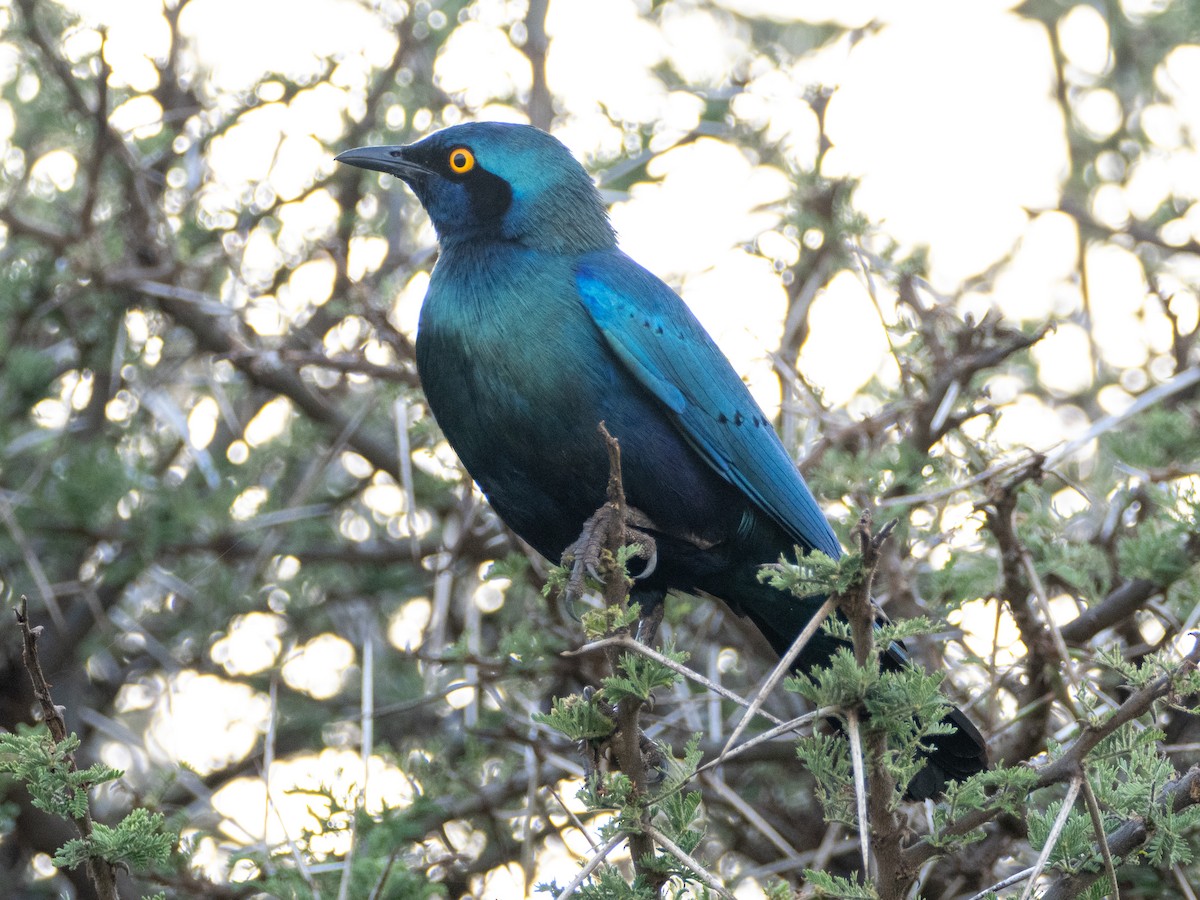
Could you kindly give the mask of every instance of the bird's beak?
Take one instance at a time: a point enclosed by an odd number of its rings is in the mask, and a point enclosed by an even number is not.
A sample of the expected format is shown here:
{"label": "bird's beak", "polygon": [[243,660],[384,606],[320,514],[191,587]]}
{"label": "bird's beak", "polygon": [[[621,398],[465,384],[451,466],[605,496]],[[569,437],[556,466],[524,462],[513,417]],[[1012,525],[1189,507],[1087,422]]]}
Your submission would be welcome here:
{"label": "bird's beak", "polygon": [[407,180],[432,174],[429,169],[406,158],[406,145],[363,147],[345,151],[335,157],[336,161],[369,170],[386,173]]}

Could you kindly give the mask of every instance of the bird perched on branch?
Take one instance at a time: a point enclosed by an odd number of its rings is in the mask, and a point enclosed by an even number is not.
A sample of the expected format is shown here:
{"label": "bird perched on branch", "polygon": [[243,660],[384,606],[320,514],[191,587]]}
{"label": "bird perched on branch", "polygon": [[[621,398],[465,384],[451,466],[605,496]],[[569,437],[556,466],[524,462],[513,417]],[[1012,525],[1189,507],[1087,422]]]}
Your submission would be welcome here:
{"label": "bird perched on branch", "polygon": [[[449,127],[411,145],[358,148],[338,155],[339,162],[397,176],[413,190],[432,220],[441,248],[420,316],[416,349],[420,376],[431,410],[464,465],[504,521],[543,556],[558,562],[605,500],[610,460],[596,430],[602,421],[620,443],[625,497],[640,516],[634,527],[654,540],[655,565],[636,582],[632,598],[651,610],[672,589],[718,597],[754,623],[779,654],[784,653],[821,605],[821,598],[800,599],[758,581],[758,569],[798,547],[840,557],[838,540],[774,430],[733,368],[683,302],[668,286],[619,250],[605,207],[588,174],[557,139],[531,126],[481,122]],[[926,767],[909,786],[910,796],[927,797],[987,766],[985,743],[971,722],[956,708],[947,718],[955,732],[935,737]],[[802,671],[826,662],[839,644],[822,630],[807,646],[795,664]],[[891,646],[883,664],[897,667],[906,662],[901,647]]]}

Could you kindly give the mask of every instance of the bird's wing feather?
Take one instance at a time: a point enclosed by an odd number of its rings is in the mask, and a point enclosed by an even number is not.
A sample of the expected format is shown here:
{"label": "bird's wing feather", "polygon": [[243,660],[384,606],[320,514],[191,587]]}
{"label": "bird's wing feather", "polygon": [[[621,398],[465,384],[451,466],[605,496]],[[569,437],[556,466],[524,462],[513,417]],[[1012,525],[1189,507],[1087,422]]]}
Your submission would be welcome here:
{"label": "bird's wing feather", "polygon": [[824,516],[773,429],[740,378],[689,309],[667,285],[617,250],[583,255],[575,271],[580,298],[617,359],[672,413],[678,428],[714,469],[738,488],[803,546],[818,549],[836,558],[842,551]]}

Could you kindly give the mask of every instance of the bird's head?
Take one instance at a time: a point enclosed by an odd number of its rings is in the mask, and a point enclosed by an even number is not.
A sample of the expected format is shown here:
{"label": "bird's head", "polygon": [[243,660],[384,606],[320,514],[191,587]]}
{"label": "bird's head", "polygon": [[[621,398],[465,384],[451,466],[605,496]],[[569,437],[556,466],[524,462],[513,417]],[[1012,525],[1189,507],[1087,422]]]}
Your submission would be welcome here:
{"label": "bird's head", "polygon": [[599,194],[585,170],[558,140],[533,126],[479,121],[452,126],[409,145],[364,147],[347,151],[335,157],[340,162],[396,176],[410,186],[427,211],[443,245],[505,239],[554,252],[584,252],[614,246],[615,238]]}

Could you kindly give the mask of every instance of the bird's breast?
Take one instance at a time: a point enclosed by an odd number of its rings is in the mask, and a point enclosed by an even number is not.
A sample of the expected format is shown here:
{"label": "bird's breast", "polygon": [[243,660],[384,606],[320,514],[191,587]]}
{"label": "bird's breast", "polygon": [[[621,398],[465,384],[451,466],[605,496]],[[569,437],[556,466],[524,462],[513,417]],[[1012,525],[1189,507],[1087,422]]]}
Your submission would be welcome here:
{"label": "bird's breast", "polygon": [[566,259],[501,245],[503,249],[461,258],[445,255],[435,270],[420,318],[417,346],[419,371],[436,416],[440,405],[456,420],[511,430],[530,427],[553,414],[585,405],[612,375],[597,332],[573,294],[573,274]]}

